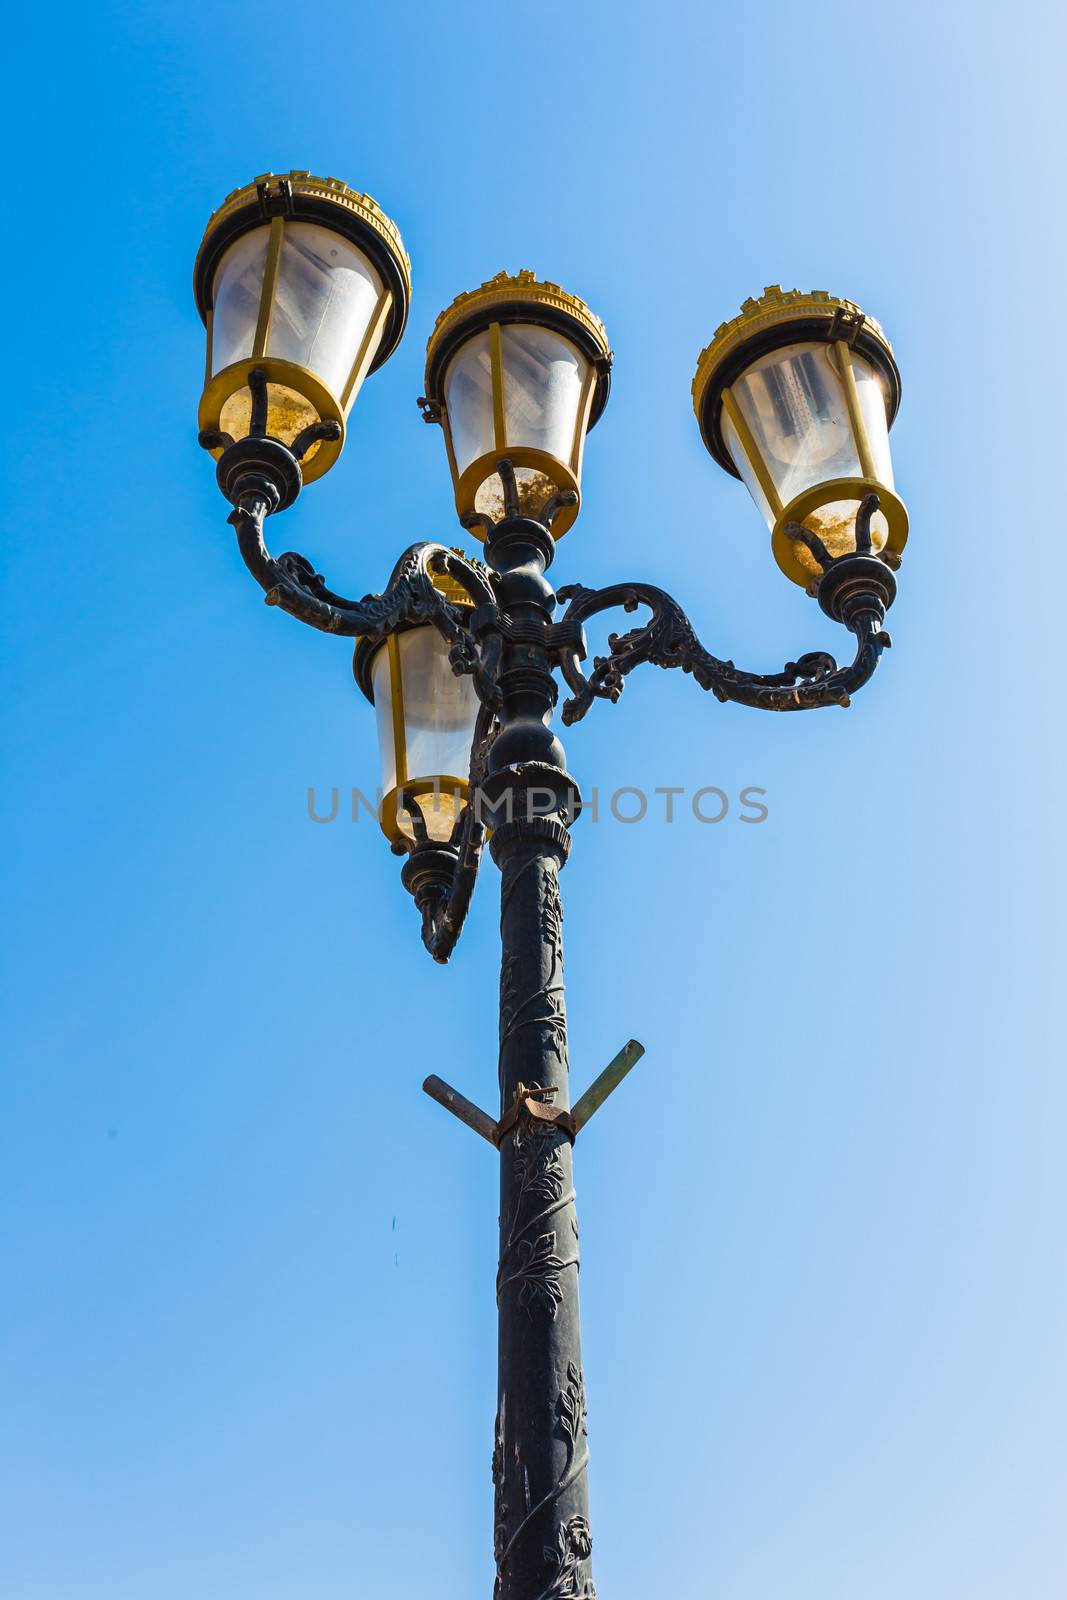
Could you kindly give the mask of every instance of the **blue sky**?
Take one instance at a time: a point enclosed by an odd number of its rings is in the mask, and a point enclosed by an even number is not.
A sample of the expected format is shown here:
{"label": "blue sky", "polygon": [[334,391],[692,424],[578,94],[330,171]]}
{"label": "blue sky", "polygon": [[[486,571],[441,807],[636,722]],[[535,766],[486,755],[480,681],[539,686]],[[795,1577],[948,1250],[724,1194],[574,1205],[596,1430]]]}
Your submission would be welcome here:
{"label": "blue sky", "polygon": [[584,509],[552,569],[559,584],[645,577],[679,595],[708,647],[757,670],[841,640],[774,564],[759,513],[702,450],[688,395],[696,355],[719,323],[770,282],[854,297],[888,327],[905,379],[893,459],[912,522],[889,656],[851,711],[778,718],[716,704],[690,680],[645,668],[565,740],[582,785],[765,787],[767,823],[578,824],[564,886],[573,1075],[579,1090],[632,1034],[648,1054],[577,1147],[596,1582],[614,1600],[668,1592],[742,1600],[1051,1600],[1064,1592],[1065,1344],[1060,476],[1063,430],[1062,20],[1053,6],[663,6],[300,8],[267,4],[64,6],[15,19],[8,107],[9,429],[4,657],[7,1058],[0,1118],[0,1591],[7,1600],[341,1600],[395,1589],[452,1600],[490,1591],[496,1179],[493,1156],[419,1092],[431,1069],[488,1103],[495,1077],[496,878],[489,865],[452,967],[428,961],[394,859],[372,824],[310,824],[305,792],[377,782],[373,715],[352,686],[347,648],[266,609],[240,563],[195,425],[204,347],[189,278],[206,216],[231,188],[266,170],[308,167],[370,191],[403,228],[416,283],[406,341],[359,397],[342,461],[272,532],[350,594],[380,587],[401,548],[419,536],[459,541],[440,436],[418,420],[424,341],[441,306],[502,267],[530,266],[582,294],[605,319],[617,356],[611,401],[587,448]]}

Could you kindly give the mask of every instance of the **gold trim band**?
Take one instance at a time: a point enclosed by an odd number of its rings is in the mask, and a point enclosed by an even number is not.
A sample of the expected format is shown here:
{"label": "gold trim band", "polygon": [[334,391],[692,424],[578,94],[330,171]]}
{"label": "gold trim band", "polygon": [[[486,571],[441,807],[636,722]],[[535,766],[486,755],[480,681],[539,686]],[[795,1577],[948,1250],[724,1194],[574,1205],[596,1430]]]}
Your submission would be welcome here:
{"label": "gold trim band", "polygon": [[864,334],[873,338],[893,361],[892,347],[881,325],[874,319],[865,315],[855,303],[832,295],[825,291],[783,291],[778,284],[765,288],[762,297],[746,299],[738,316],[720,325],[710,343],[701,351],[692,385],[693,404],[698,420],[702,417],[704,397],[710,383],[727,358],[753,337],[773,327],[789,323],[825,319],[828,330],[845,321],[855,326],[857,320],[862,326]]}
{"label": "gold trim band", "polygon": [[319,178],[304,170],[295,169],[286,174],[265,173],[230,193],[210,217],[198,252],[194,280],[205,248],[216,229],[236,212],[258,201],[261,186],[288,184],[292,193],[327,202],[357,217],[377,234],[388,247],[396,262],[410,301],[411,289],[411,265],[398,227],[371,196],[356,191],[336,178]]}
{"label": "gold trim band", "polygon": [[797,496],[785,506],[777,518],[771,537],[772,549],[779,567],[788,578],[807,589],[813,575],[801,565],[795,554],[792,541],[785,533],[785,525],[792,522],[804,524],[806,519],[823,506],[842,500],[859,502],[867,494],[873,491],[879,495],[879,508],[886,520],[888,532],[883,549],[899,554],[907,542],[909,524],[906,508],[895,492],[873,478],[836,479],[814,485]]}
{"label": "gold trim band", "polygon": [[857,385],[851,359],[851,352],[846,341],[838,340],[833,348],[836,355],[850,421],[862,474],[864,478],[876,480],[877,474],[860,405]]}
{"label": "gold trim band", "polygon": [[284,218],[276,217],[270,221],[269,234],[258,318],[253,342],[252,357],[257,360],[265,353],[273,320],[275,296],[284,236]]}
{"label": "gold trim band", "polygon": [[722,398],[722,405],[737,434],[743,449],[773,514],[778,518],[782,510],[781,496],[766,465],[763,455],[756,444],[748,424],[731,390],[725,389]]}
{"label": "gold trim band", "polygon": [[[306,400],[317,411],[319,419],[336,421],[342,430],[339,439],[319,442],[301,464],[303,482],[307,484],[322,476],[336,461],[343,446],[345,430],[345,413],[339,402],[324,382],[308,369],[277,357],[265,356],[259,359],[247,357],[224,368],[210,379],[202,394],[199,407],[198,424],[201,430],[220,430],[222,410],[229,398],[247,385],[248,375],[256,367],[264,372],[268,382],[289,388]],[[221,454],[221,448],[209,452],[217,460]]]}
{"label": "gold trim band", "polygon": [[397,788],[403,788],[408,780],[403,685],[398,635],[394,633],[389,635],[386,642],[389,660],[390,684],[390,703],[394,750],[394,767]]}
{"label": "gold trim band", "polygon": [[402,839],[410,840],[410,835],[404,833],[401,827],[398,814],[402,811],[398,801],[403,793],[413,799],[435,794],[454,797],[464,805],[469,804],[469,781],[448,775],[441,775],[435,778],[420,779],[398,783],[383,796],[379,811],[379,824],[386,837],[395,844]]}
{"label": "gold trim band", "polygon": [[525,269],[514,275],[502,272],[473,290],[462,293],[439,315],[427,345],[427,375],[435,352],[445,337],[457,326],[478,312],[517,302],[544,307],[568,315],[590,335],[605,360],[611,360],[611,350],[605,326],[586,303],[554,283],[538,280],[532,271]]}
{"label": "gold trim band", "polygon": [[492,400],[494,427],[494,441],[496,450],[502,455],[506,452],[506,431],[503,389],[503,368],[501,328],[499,322],[493,322],[489,328]]}

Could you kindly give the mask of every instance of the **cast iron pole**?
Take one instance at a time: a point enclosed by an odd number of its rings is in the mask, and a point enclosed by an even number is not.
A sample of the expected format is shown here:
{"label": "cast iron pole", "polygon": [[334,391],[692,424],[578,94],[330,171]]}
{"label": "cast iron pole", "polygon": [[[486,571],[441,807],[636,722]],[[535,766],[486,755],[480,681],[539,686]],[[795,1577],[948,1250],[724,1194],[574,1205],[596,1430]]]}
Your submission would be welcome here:
{"label": "cast iron pole", "polygon": [[545,575],[554,547],[551,535],[537,522],[513,517],[493,530],[486,555],[500,579],[497,588],[507,633],[501,675],[501,728],[490,754],[484,795],[501,821],[493,828],[492,855],[501,869],[500,1116],[506,1130],[500,1140],[500,1256],[498,1274],[498,1406],[494,1452],[496,1600],[593,1600],[588,1512],[586,1413],[580,1342],[578,1281],[579,1257],[570,1129],[555,1116],[569,1112],[567,1034],[563,992],[562,913],[558,875],[567,858],[577,790],[565,769],[563,748],[547,726],[557,694],[543,637],[556,601]]}

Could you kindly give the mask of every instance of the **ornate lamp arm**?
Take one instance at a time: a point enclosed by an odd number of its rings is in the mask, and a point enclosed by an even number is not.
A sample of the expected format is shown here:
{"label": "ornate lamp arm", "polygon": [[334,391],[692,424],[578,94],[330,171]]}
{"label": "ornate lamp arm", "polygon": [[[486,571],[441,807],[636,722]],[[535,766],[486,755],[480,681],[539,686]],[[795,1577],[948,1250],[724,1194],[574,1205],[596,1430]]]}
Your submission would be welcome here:
{"label": "ornate lamp arm", "polygon": [[[331,590],[306,558],[292,551],[273,558],[263,538],[266,517],[291,505],[302,487],[300,460],[315,439],[331,436],[328,423],[309,428],[290,447],[266,435],[266,379],[257,371],[248,380],[254,402],[249,437],[236,442],[221,433],[203,433],[199,442],[206,448],[223,447],[218,466],[218,484],[234,508],[230,516],[244,563],[265,592],[265,600],[320,631],[377,643],[408,624],[434,625],[450,645],[449,659],[456,674],[471,673],[481,704],[472,745],[469,792],[476,795],[495,728],[495,712],[500,699],[497,683],[501,640],[488,628],[479,639],[470,630],[471,607],[450,602],[432,580],[431,573],[451,577],[489,617],[496,614],[496,597],[485,572],[443,545],[428,541],[412,545],[399,559],[384,592],[355,602]],[[485,833],[476,803],[464,807],[451,838],[444,847],[429,840],[422,811],[413,803],[408,807],[414,840],[393,847],[408,857],[401,874],[421,913],[424,944],[436,961],[447,962],[462,930],[476,880]]]}
{"label": "ornate lamp arm", "polygon": [[462,611],[443,597],[429,578],[431,561],[457,579],[477,603],[494,600],[490,586],[475,569],[442,546],[428,542],[414,545],[402,557],[384,594],[353,601],[332,591],[303,555],[288,551],[275,560],[265,546],[264,525],[268,516],[293,504],[302,485],[301,462],[307,450],[318,441],[336,436],[336,423],[317,423],[306,429],[288,447],[267,434],[267,374],[256,368],[248,377],[252,406],[249,434],[238,442],[221,432],[201,432],[200,443],[206,449],[222,448],[217,470],[218,485],[234,508],[230,516],[246,566],[264,590],[267,602],[322,631],[350,637],[383,638],[402,623],[424,622],[434,624],[455,648],[457,671],[474,671],[478,663],[462,621]]}
{"label": "ornate lamp arm", "polygon": [[[305,556],[289,551],[274,559],[265,546],[263,531],[269,507],[262,495],[244,495],[230,516],[246,566],[265,591],[266,604],[279,606],[292,616],[322,631],[346,637],[384,638],[403,623],[432,623],[465,657],[470,642],[463,622],[464,610],[447,600],[432,583],[429,573],[442,557],[448,556],[450,573],[457,559],[441,545],[429,541],[414,544],[402,556],[384,593],[355,601],[333,592]],[[471,583],[484,584],[472,568],[464,576]],[[475,670],[474,654],[461,670]]]}
{"label": "ornate lamp arm", "polygon": [[615,585],[593,591],[576,584],[559,590],[559,598],[571,600],[563,621],[578,622],[616,605],[631,612],[644,603],[653,614],[645,626],[609,638],[610,656],[595,658],[592,674],[585,676],[574,649],[561,653],[559,666],[574,696],[562,707],[562,720],[569,725],[583,718],[596,697],[617,702],[627,674],[643,660],[664,668],[680,667],[718,699],[775,711],[805,710],[850,703],[850,696],[869,680],[890,640],[882,625],[897,588],[891,568],[871,553],[870,520],[879,502],[873,493],[864,499],[857,521],[857,550],[833,560],[820,542],[798,526],[790,531],[808,545],[823,571],[813,588],[822,609],[853,632],[857,642],[853,662],[841,668],[827,652],[809,652],[776,674],[756,674],[737,669],[732,662],[719,659],[703,648],[681,606],[665,591],[644,583]]}

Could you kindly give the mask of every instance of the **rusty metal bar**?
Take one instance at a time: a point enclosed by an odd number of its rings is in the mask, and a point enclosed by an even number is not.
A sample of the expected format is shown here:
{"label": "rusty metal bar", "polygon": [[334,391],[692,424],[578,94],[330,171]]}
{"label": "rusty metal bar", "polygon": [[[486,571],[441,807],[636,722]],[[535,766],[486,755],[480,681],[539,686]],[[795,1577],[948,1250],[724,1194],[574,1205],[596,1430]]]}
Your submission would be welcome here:
{"label": "rusty metal bar", "polygon": [[599,1075],[576,1103],[571,1113],[575,1133],[579,1132],[644,1054],[644,1046],[635,1040],[630,1040]]}
{"label": "rusty metal bar", "polygon": [[495,1147],[497,1142],[497,1124],[495,1120],[436,1075],[429,1075],[421,1086],[429,1096]]}

